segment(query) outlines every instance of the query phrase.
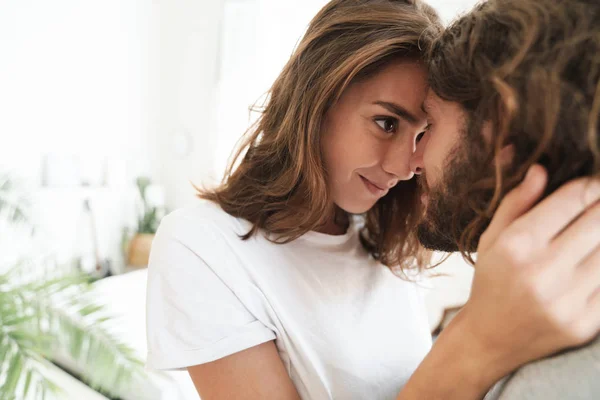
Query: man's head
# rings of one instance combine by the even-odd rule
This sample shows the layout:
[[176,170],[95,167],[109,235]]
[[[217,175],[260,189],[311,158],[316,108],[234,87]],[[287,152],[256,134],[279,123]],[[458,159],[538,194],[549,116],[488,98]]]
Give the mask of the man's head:
[[534,163],[542,164],[550,172],[546,196],[567,181],[580,176],[600,176],[600,2],[596,0],[489,0],[452,24],[439,39],[432,49],[430,60],[430,92],[425,102],[430,128],[421,141],[411,162],[414,172],[423,174],[420,178],[424,192],[424,217],[418,228],[420,241],[429,248],[446,251],[475,251],[482,233],[488,225],[503,195],[522,180],[527,169]]

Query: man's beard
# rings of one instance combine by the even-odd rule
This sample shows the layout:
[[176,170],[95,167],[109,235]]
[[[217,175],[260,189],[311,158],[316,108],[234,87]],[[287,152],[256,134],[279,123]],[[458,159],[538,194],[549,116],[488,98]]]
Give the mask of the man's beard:
[[466,244],[466,248],[461,249],[459,245],[462,235],[479,214],[475,210],[490,200],[493,191],[470,193],[474,182],[478,181],[484,174],[490,174],[489,167],[481,155],[481,149],[462,134],[460,143],[449,155],[444,164],[443,173],[435,187],[427,189],[425,173],[418,178],[422,191],[428,195],[428,201],[424,211],[424,215],[417,227],[417,236],[422,245],[428,249],[445,252],[455,252],[461,250],[468,252],[475,252],[481,235],[489,223],[489,218],[485,224],[473,232],[475,239]]

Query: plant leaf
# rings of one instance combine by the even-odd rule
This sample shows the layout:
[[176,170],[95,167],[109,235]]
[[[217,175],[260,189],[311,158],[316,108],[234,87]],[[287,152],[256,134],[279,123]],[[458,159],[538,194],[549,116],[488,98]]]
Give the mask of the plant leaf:
[[15,351],[9,357],[7,375],[3,386],[3,390],[7,393],[11,394],[15,393],[21,374],[23,366],[23,359],[21,354],[19,351]]
[[23,397],[26,399],[29,393],[31,383],[34,373],[32,369],[28,369],[26,373],[24,386],[23,391]]

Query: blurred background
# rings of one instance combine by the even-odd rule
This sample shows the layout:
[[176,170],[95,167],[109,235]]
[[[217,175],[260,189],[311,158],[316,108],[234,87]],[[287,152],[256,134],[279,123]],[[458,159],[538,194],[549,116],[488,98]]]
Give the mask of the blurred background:
[[[185,373],[154,374],[143,369],[145,354],[145,266],[153,234],[163,214],[196,201],[192,185],[214,184],[221,177],[232,149],[251,121],[249,107],[261,98],[284,65],[311,18],[327,1],[317,0],[0,0],[0,311],[0,398],[147,399],[195,399],[191,382]],[[429,300],[432,329],[438,326],[446,311],[465,302],[472,272],[455,256],[441,268],[448,276],[435,279]],[[429,0],[446,22],[473,6],[474,0]]]

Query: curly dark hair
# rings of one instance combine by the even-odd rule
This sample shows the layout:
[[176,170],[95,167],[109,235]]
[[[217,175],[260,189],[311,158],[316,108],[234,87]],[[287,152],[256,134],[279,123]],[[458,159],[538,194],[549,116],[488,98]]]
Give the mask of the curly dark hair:
[[[477,217],[461,232],[453,231],[463,255],[472,260],[465,249],[475,249],[502,197],[522,180],[528,168],[537,162],[549,171],[549,182],[545,195],[549,194],[567,181],[583,176],[600,177],[600,0],[489,0],[450,25],[433,46],[429,56],[430,86],[441,99],[459,103],[467,113],[466,140],[476,145],[489,169],[482,169],[465,195]],[[502,166],[496,155],[508,143],[515,147],[514,161],[510,167]],[[485,122],[492,126],[492,141],[484,141],[480,135]]]

